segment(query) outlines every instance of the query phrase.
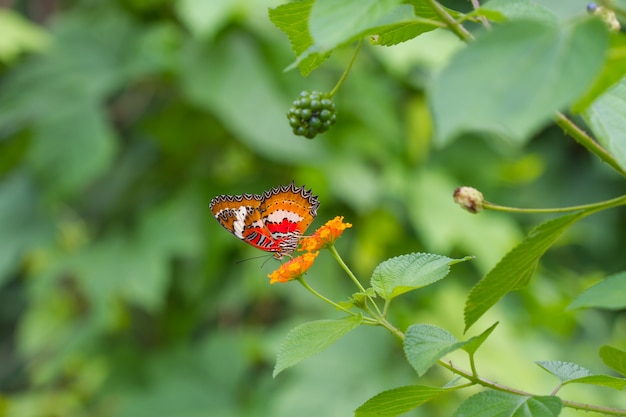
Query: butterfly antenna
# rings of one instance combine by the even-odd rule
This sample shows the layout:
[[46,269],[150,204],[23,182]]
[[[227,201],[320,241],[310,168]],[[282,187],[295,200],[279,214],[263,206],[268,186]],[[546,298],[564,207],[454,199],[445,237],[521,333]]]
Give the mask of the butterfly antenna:
[[243,259],[235,261],[235,264],[240,264],[246,261],[258,259],[267,258],[263,263],[262,266],[265,265],[266,262],[274,256],[267,257],[267,255],[259,255],[261,256],[257,256]]

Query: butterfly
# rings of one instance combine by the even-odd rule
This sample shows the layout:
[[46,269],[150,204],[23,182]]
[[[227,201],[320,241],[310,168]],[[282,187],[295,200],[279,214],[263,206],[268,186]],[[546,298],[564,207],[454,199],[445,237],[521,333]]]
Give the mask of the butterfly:
[[260,194],[220,195],[213,198],[209,206],[212,213],[220,224],[239,239],[261,250],[274,253],[275,258],[279,259],[289,255],[296,250],[301,237],[316,216],[319,205],[318,196],[313,195],[311,190],[305,190],[304,186],[298,188],[292,181],[291,184],[272,188]]

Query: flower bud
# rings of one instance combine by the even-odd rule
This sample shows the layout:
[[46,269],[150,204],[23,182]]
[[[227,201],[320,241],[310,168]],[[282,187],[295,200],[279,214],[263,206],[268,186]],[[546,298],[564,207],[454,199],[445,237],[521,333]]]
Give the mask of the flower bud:
[[478,190],[472,187],[464,186],[455,189],[453,196],[455,202],[463,208],[468,211],[472,213],[476,213],[480,212],[483,208],[483,204],[484,200],[483,194]]

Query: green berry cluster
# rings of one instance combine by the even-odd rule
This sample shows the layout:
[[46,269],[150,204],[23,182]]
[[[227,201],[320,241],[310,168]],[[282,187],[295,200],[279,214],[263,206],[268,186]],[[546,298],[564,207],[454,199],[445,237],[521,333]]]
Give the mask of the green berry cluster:
[[302,91],[299,96],[293,103],[287,114],[288,119],[295,135],[303,136],[310,139],[314,138],[317,134],[326,132],[336,121],[336,112],[334,103],[330,100],[330,94],[317,91]]

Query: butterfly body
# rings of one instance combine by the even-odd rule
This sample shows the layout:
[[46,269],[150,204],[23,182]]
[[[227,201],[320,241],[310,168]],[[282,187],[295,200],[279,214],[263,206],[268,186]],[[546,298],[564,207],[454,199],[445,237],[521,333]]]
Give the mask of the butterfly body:
[[303,187],[296,187],[293,182],[288,185],[276,187],[261,194],[221,195],[214,198],[209,205],[212,213],[220,224],[238,238],[259,249],[273,253],[276,258],[281,258],[292,253],[297,248],[300,238],[316,216],[319,205],[318,197],[312,194],[311,190],[307,190]]

